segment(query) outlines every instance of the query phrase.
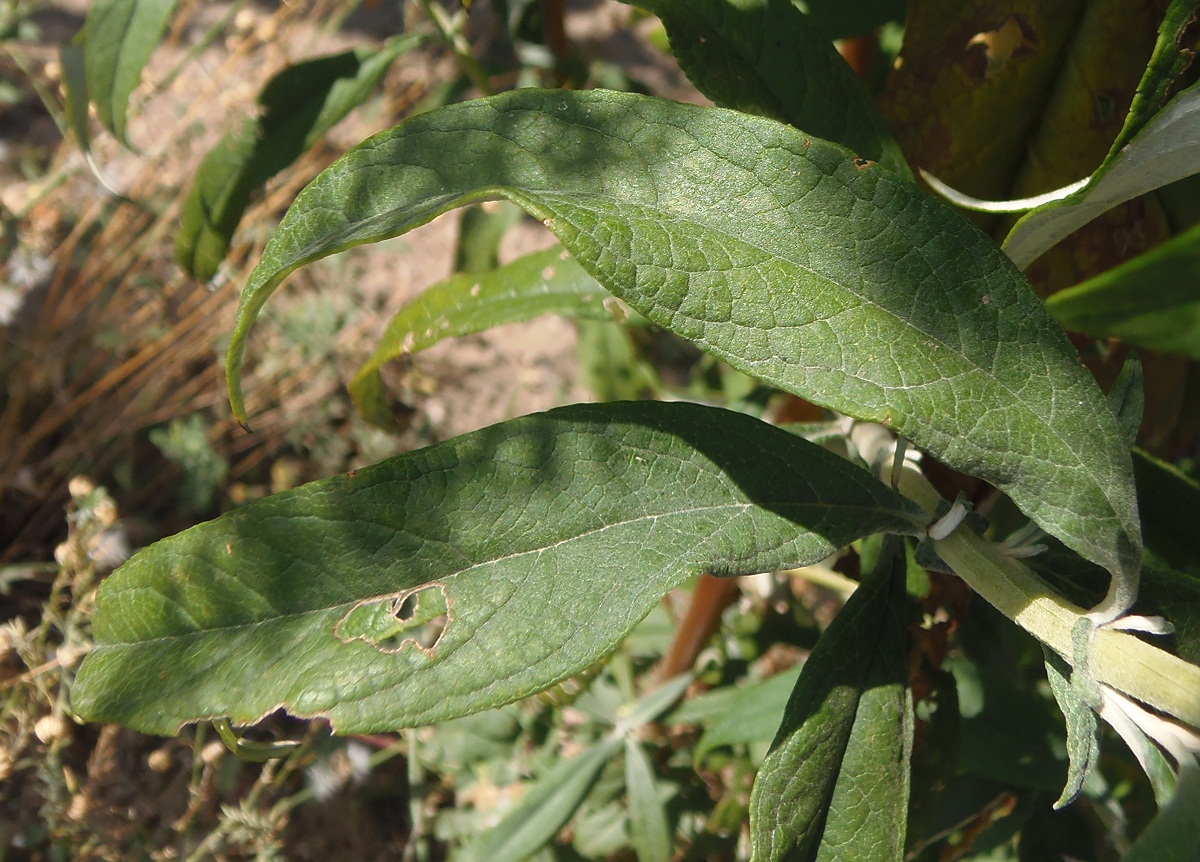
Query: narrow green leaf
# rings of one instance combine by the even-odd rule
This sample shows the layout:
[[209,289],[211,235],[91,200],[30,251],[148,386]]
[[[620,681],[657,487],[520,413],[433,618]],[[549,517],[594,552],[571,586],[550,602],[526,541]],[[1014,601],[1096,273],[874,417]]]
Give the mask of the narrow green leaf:
[[906,669],[906,638],[901,609],[905,596],[905,554],[897,541],[868,576],[821,637],[805,665],[788,705],[772,750],[761,767],[750,798],[751,837],[755,860],[873,860],[898,862],[904,858],[913,721]]
[[755,684],[737,689],[737,697],[704,734],[697,745],[694,758],[698,765],[709,751],[722,746],[771,741],[776,735],[788,701],[802,670],[797,667]]
[[462,273],[432,287],[401,309],[389,324],[373,356],[358,369],[348,386],[351,397],[366,420],[385,428],[396,424],[379,371],[383,365],[394,359],[419,352],[443,340],[489,329],[502,324],[530,320],[550,312],[601,320],[612,317],[603,304],[609,295],[560,245],[524,257],[487,273]]
[[1170,566],[1200,578],[1200,532],[1196,528],[1196,513],[1200,511],[1200,484],[1170,464],[1138,449],[1133,459],[1140,507],[1145,517],[1147,549]]
[[90,155],[91,143],[88,106],[89,102],[85,66],[85,50],[83,46],[82,33],[63,46],[60,52],[60,60],[62,68],[62,78],[66,96],[64,112],[67,124],[74,135],[79,149],[86,155]]
[[719,105],[780,120],[822,138],[842,144],[864,157],[884,164],[904,177],[912,175],[897,144],[890,136],[870,94],[827,37],[791,0],[637,0],[637,5],[658,15],[667,31],[673,51],[684,72],[701,91]]
[[506,202],[498,202],[490,205],[478,205],[467,208],[461,218],[454,256],[453,271],[457,273],[484,273],[500,267],[500,245],[509,228],[519,220],[523,214],[520,208]]
[[1048,312],[1066,329],[1099,337],[1117,337],[1126,342],[1150,349],[1177,353],[1200,360],[1200,225],[1122,264],[1046,299]]
[[903,22],[908,0],[858,0],[849,4],[843,0],[793,0],[793,4],[805,12],[817,27],[830,39],[842,39],[864,35],[876,28],[890,22]]
[[1095,681],[1089,678],[1085,661],[1078,660],[1086,657],[1086,645],[1077,644],[1074,668],[1056,654],[1046,648],[1046,671],[1051,690],[1065,718],[1069,764],[1066,784],[1053,808],[1059,809],[1074,801],[1078,797],[1088,776],[1098,763],[1100,754],[1099,738],[1100,726],[1097,711],[1099,704],[1099,691]]
[[1061,200],[1044,205],[1028,213],[1017,222],[1004,241],[1003,248],[1019,267],[1024,268],[1061,240],[1099,215],[1132,198],[1200,172],[1200,152],[1193,143],[1200,137],[1200,83],[1178,94],[1138,132],[1124,148],[1108,157],[1084,188]]
[[561,760],[553,769],[530,788],[518,806],[499,824],[463,850],[463,855],[472,862],[521,862],[550,841],[574,814],[587,795],[600,771],[621,746],[621,738],[606,738],[575,758]]
[[512,200],[543,221],[598,281],[641,313],[758,379],[860,419],[883,422],[954,468],[995,483],[1046,530],[1125,580],[1136,578],[1141,548],[1129,453],[1098,388],[1023,277],[988,239],[950,209],[883,168],[861,165],[848,151],[771,120],[629,94],[522,90],[425,114],[371,139],[332,166],[297,198],[243,292],[226,366],[234,412],[245,419],[239,381],[246,338],[263,303],[288,273],[307,263],[355,245],[395,236],[459,204],[493,196]]
[[[913,505],[866,472],[810,443],[742,414],[689,404],[650,402],[569,407],[512,421],[245,506],[142,550],[100,588],[93,621],[96,646],[82,666],[73,691],[74,707],[83,715],[170,735],[184,722],[225,715],[242,725],[281,707],[301,716],[326,715],[343,734],[423,725],[511,702],[579,673],[610,652],[668,591],[696,573],[743,574],[814,562],[858,537],[879,531],[915,532],[925,520]],[[426,598],[447,610],[444,619],[425,621],[418,613]]]
[[1144,393],[1144,376],[1140,359],[1136,354],[1130,352],[1108,394],[1109,404],[1125,439],[1126,444],[1130,449],[1134,448],[1143,417],[1145,400]]
[[1200,817],[1195,816],[1200,809],[1200,768],[1194,761],[1182,765],[1176,792],[1170,803],[1151,822],[1126,855],[1124,862],[1192,862],[1200,845]]
[[629,736],[625,738],[626,759],[626,783],[630,837],[639,862],[669,862],[673,856],[674,846],[666,811],[657,789],[652,768],[639,742]]
[[184,204],[175,244],[175,259],[185,271],[204,282],[213,277],[228,250],[233,234],[254,194],[273,176],[291,164],[355,107],[362,104],[394,60],[420,43],[421,37],[410,33],[378,49],[361,49],[302,62],[282,70],[265,85],[258,100],[262,113],[222,139],[203,161]]
[[128,100],[154,50],[157,46],[178,0],[94,0],[88,10],[84,31],[86,91],[95,106],[99,121],[123,144],[128,145],[127,128]]

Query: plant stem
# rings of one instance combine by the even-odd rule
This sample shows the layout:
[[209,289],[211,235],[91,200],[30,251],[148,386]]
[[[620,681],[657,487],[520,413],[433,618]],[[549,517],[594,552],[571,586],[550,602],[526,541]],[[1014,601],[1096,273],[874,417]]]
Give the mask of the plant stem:
[[[1067,661],[1073,662],[1072,630],[1079,619],[1088,617],[1088,611],[1061,598],[1027,566],[1003,553],[996,545],[966,529],[958,529],[933,545],[940,558],[979,595]],[[1126,632],[1102,627],[1097,630],[1091,647],[1089,669],[1096,680],[1168,714],[1189,725],[1200,728],[1200,668]],[[906,464],[900,476],[900,490],[932,514],[943,499],[915,465]]]

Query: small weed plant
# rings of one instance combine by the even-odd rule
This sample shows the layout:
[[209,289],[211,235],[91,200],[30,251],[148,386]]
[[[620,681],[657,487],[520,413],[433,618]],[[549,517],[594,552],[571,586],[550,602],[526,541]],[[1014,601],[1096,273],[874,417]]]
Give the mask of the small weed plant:
[[[215,275],[251,194],[363,99],[394,57],[429,37],[447,40],[484,97],[427,111],[365,141],[324,171],[293,202],[244,287],[225,367],[234,414],[252,428],[239,381],[256,316],[290,272],[351,247],[396,237],[456,207],[501,199],[540,221],[560,245],[505,265],[471,269],[430,290],[397,316],[349,389],[365,417],[393,422],[381,366],[448,337],[556,311],[616,333],[666,331],[698,347],[736,394],[717,406],[678,399],[579,404],[512,420],[252,503],[143,549],[99,587],[92,622],[95,643],[75,677],[70,703],[79,716],[170,736],[189,722],[214,721],[234,749],[259,757],[283,752],[235,732],[277,711],[327,720],[336,734],[365,735],[456,720],[519,702],[555,686],[581,686],[607,656],[617,656],[586,696],[590,737],[556,758],[505,817],[455,845],[459,859],[564,858],[551,842],[565,824],[592,836],[591,859],[632,851],[644,862],[706,852],[653,743],[671,723],[706,723],[713,748],[750,744],[754,787],[725,831],[746,839],[725,854],[762,860],[903,860],[995,852],[994,858],[1195,859],[1200,788],[1200,591],[1199,488],[1187,473],[1137,447],[1139,436],[1171,459],[1188,455],[1185,359],[1200,357],[1194,284],[1200,238],[1181,205],[1200,166],[1200,89],[1189,76],[1195,2],[1169,2],[1147,22],[1138,3],[1095,4],[1069,13],[1000,2],[930,3],[803,4],[779,0],[649,0],[685,73],[715,107],[605,89],[526,88],[491,94],[493,81],[460,32],[466,12],[424,3],[430,32],[288,68],[262,91],[262,113],[224,141],[202,168],[176,240],[177,259],[202,280]],[[797,672],[683,701],[690,675],[638,693],[626,637],[673,591],[703,574],[726,578],[768,572],[816,573],[849,594]],[[79,45],[75,97],[121,138],[131,84],[165,26],[172,4],[109,0],[94,5]],[[1163,242],[1084,275],[1056,264],[1056,247],[1085,224],[1159,191]],[[1142,44],[1128,88],[1094,92],[1073,115],[1064,67],[1116,72],[1115,43]],[[1050,154],[1026,169],[986,167],[990,151],[1009,145],[1026,107],[999,94],[1025,93]],[[1053,789],[1059,810],[1082,796],[1105,839],[1083,849],[1045,838],[1068,830],[1035,800]],[[883,93],[872,93],[829,40],[900,51]],[[1089,116],[1113,124],[1095,159],[1046,135],[1085,137]],[[616,842],[598,839],[596,797],[626,797]],[[1102,758],[1117,744],[1113,729],[1147,777],[1105,775]],[[919,182],[912,167],[930,168],[945,198],[986,213],[974,222]],[[1054,193],[1041,170],[1056,159],[1083,181]],[[1049,743],[1043,733],[1047,685],[1067,722]],[[1028,186],[1042,197],[998,202],[966,197],[951,185],[999,198]],[[958,133],[929,111],[983,112]],[[1164,379],[1179,395],[1169,429],[1159,408]],[[820,422],[769,423],[781,402]],[[984,848],[975,840],[1008,814],[1014,827]],[[1063,328],[1103,367],[1103,390]],[[985,601],[968,613],[954,575]],[[1124,350],[1106,358],[1120,339],[1147,352],[1145,366]],[[563,51],[558,27],[546,27],[548,47]],[[982,670],[988,650],[1007,671]]]

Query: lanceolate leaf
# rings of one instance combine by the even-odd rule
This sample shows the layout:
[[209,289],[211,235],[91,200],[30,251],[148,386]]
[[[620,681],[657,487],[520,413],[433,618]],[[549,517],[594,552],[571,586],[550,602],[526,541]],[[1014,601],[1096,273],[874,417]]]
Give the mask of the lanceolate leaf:
[[84,31],[85,70],[87,95],[94,103],[100,122],[124,144],[128,143],[126,124],[128,100],[163,33],[178,0],[95,0],[89,8]]
[[1193,143],[1200,137],[1200,85],[1194,85],[1176,96],[1138,132],[1122,150],[1109,156],[1086,187],[1062,200],[1047,204],[1032,211],[1019,220],[1003,242],[1004,249],[1020,268],[1026,267],[1059,241],[1104,212],[1135,197],[1200,172],[1200,154]]
[[1179,353],[1200,360],[1200,229],[1199,225],[1126,263],[1049,297],[1046,302],[1047,309],[1067,329],[1100,337],[1115,336],[1129,343],[1156,350]]
[[898,542],[890,548],[823,635],[806,663],[788,704],[772,750],[761,767],[752,792],[750,812],[754,858],[760,862],[814,860],[872,860],[898,862],[904,858],[913,716],[907,684],[906,635],[901,611],[905,595],[905,554]]
[[912,176],[899,148],[889,134],[870,94],[827,37],[789,0],[638,0],[637,5],[659,16],[670,37],[671,47],[685,73],[704,94],[720,105],[780,120],[817,136],[843,144],[865,158],[881,162],[904,176]]
[[188,273],[201,280],[211,279],[224,258],[235,230],[253,195],[272,177],[292,163],[349,112],[363,102],[397,56],[417,46],[421,37],[409,34],[379,49],[361,49],[311,60],[288,67],[270,80],[258,98],[263,114],[227,135],[206,157],[186,198],[175,243],[175,259]]
[[227,363],[233,407],[244,418],[239,378],[247,333],[264,301],[291,270],[335,252],[402,233],[457,205],[490,196],[510,199],[541,219],[599,282],[650,319],[765,382],[862,419],[883,422],[960,471],[993,481],[1046,530],[1123,578],[1136,576],[1141,548],[1129,454],[1098,388],[1023,277],[988,239],[947,207],[879,166],[863,165],[844,149],[768,119],[629,94],[522,90],[421,115],[366,142],[327,170],[296,200],[243,293]]
[[742,414],[689,404],[648,402],[574,407],[518,419],[255,503],[158,543],[138,554],[101,587],[93,621],[96,644],[77,677],[72,700],[80,714],[161,734],[172,734],[183,722],[224,715],[245,724],[281,706],[298,715],[328,715],[339,731],[349,733],[426,724],[514,701],[577,674],[611,651],[665,593],[699,571],[731,576],[814,562],[857,537],[880,531],[913,532],[923,520],[910,503],[863,471],[812,444]]
[[612,318],[603,305],[609,294],[560,246],[524,256],[516,261],[484,274],[461,273],[425,291],[393,317],[373,356],[359,368],[349,385],[350,394],[365,419],[387,428],[395,424],[379,370],[388,361],[423,350],[444,339],[481,331],[502,324],[528,320],[554,312],[595,319]]
[[604,766],[621,747],[621,738],[609,737],[597,743],[578,757],[562,760],[546,775],[532,786],[516,808],[500,824],[484,833],[479,840],[464,849],[463,854],[469,862],[522,862],[552,839],[578,809]]

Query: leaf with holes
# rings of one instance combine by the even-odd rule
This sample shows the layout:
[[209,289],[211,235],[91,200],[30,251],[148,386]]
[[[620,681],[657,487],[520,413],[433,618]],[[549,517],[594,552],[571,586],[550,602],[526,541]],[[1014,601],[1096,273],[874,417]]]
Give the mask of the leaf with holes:
[[101,586],[93,620],[96,645],[79,672],[72,694],[75,710],[93,720],[118,722],[153,733],[171,734],[184,722],[229,715],[235,723],[251,722],[280,707],[299,715],[328,715],[338,732],[351,733],[422,725],[512,702],[581,672],[612,650],[668,591],[699,571],[739,575],[817,561],[858,537],[881,531],[916,532],[924,520],[918,509],[865,471],[795,436],[742,414],[684,403],[633,403],[571,407],[506,423],[248,505],[144,549]]
[[[242,295],[226,366],[235,412],[245,418],[239,381],[246,339],[260,308],[282,280],[297,267],[349,247],[398,235],[460,204],[498,196],[515,202],[544,222],[597,281],[646,317],[760,380],[858,418],[884,423],[958,470],[994,482],[1046,530],[1127,582],[1136,578],[1141,550],[1129,452],[1099,389],[1024,278],[996,246],[951,209],[880,166],[864,163],[848,151],[769,119],[622,93],[521,90],[424,114],[370,139],[329,168],[299,196],[267,248]],[[450,145],[460,157],[444,158]]]

